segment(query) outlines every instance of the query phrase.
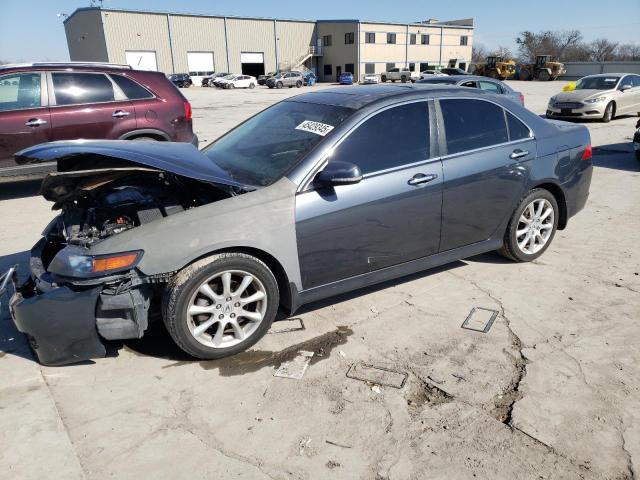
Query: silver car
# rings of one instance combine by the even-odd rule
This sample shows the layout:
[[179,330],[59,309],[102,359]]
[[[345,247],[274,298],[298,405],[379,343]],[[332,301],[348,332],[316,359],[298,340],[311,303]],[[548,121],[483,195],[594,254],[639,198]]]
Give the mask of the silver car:
[[427,76],[416,82],[419,84],[428,84],[453,85],[480,89],[495,94],[504,95],[520,105],[524,106],[524,96],[521,92],[515,91],[506,84],[498,80],[482,76],[468,75],[448,75],[431,75]]
[[546,114],[547,118],[571,118],[600,119],[606,123],[619,115],[640,113],[640,75],[618,73],[585,76],[577,82],[574,90],[560,93],[550,98]]
[[266,85],[270,88],[279,88],[287,87],[291,88],[295,86],[298,88],[302,87],[304,83],[304,79],[301,72],[294,71],[289,72],[282,72],[270,78],[266,81]]

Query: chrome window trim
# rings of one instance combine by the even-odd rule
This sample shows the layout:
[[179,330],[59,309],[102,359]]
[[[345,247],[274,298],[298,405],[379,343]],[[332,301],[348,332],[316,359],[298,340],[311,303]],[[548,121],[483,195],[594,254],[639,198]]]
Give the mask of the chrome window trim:
[[[428,102],[433,99],[429,97],[430,98],[411,99],[387,105],[370,113],[355,124],[341,137],[335,141],[332,145],[325,148],[315,166],[308,171],[296,192],[297,194],[308,190],[311,183],[319,171],[325,167],[329,161],[329,157],[342,142],[347,138],[358,128],[365,122],[376,115],[391,108],[414,103],[425,103],[425,108],[428,108]],[[363,175],[363,179],[376,175],[387,173],[406,168],[408,164],[390,168],[370,173]],[[410,164],[413,165],[418,165],[438,160],[433,157]],[[429,140],[431,143],[431,134]],[[429,115],[432,113],[428,110]]]
[[[87,105],[98,105],[114,103],[120,103],[129,101],[123,92],[122,94],[125,99],[121,100],[116,99],[116,91],[114,87],[114,100],[112,100],[101,102],[85,102],[70,104],[58,105],[53,84],[53,80],[52,75],[55,73],[85,74],[104,75],[113,86],[117,87],[114,81],[110,78],[108,74],[104,72],[82,71],[81,72],[75,71],[47,71],[47,81],[49,88],[50,100],[49,107],[65,107]],[[120,92],[122,91],[118,88]]]
[[48,93],[44,71],[17,71],[13,72],[0,75],[0,79],[4,77],[27,74],[40,74],[40,106],[4,110],[0,110],[0,113],[8,112],[25,111],[38,110],[36,109],[48,108]]

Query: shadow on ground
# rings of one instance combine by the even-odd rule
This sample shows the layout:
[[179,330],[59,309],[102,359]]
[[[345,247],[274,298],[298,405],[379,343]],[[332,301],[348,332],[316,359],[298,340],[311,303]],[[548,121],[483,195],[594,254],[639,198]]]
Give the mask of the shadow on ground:
[[611,169],[636,172],[640,171],[640,163],[636,160],[633,148],[633,145],[630,141],[625,143],[618,143],[599,146],[593,148],[593,162],[594,166]]
[[28,181],[8,183],[3,184],[0,190],[0,200],[6,200],[29,197],[35,196],[39,196],[39,192],[41,183],[40,179],[33,181]]

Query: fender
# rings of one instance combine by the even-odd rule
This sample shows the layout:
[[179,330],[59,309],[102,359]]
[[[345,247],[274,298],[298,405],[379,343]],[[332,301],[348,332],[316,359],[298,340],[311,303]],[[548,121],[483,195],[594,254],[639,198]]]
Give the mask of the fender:
[[123,135],[119,137],[119,140],[127,140],[133,137],[144,135],[153,135],[162,137],[166,141],[171,141],[169,135],[164,132],[160,130],[154,129],[139,129],[132,131],[128,132]]

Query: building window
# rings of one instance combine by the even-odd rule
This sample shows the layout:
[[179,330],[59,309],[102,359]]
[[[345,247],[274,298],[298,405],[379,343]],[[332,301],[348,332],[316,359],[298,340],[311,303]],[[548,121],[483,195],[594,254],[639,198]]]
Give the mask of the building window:
[[332,36],[330,35],[326,35],[324,36],[323,37],[323,46],[327,47],[332,45]]
[[365,37],[365,43],[374,44],[375,42],[375,32],[366,32]]
[[429,35],[428,34],[425,34],[421,35],[421,44],[424,45],[429,45],[430,41]]
[[416,71],[415,70],[415,65],[417,64],[413,63],[409,63],[409,70],[412,72]]
[[468,36],[461,36],[460,39],[460,45],[463,46],[467,46],[468,44]]
[[345,33],[345,44],[353,44],[354,42],[354,32],[348,32],[350,33]]
[[355,73],[354,64],[345,64],[345,72],[348,72],[353,74]]
[[367,74],[371,74],[375,73],[375,64],[373,63],[366,63],[365,66],[365,73]]
[[429,64],[427,63],[420,63],[420,72],[423,72],[429,70]]
[[396,44],[396,34],[394,33],[387,33],[387,44]]
[[396,67],[395,63],[386,63],[386,71],[388,72]]
[[410,34],[410,44],[416,44],[416,34]]
[[324,67],[324,75],[332,76],[332,65],[330,64],[325,64]]

